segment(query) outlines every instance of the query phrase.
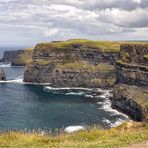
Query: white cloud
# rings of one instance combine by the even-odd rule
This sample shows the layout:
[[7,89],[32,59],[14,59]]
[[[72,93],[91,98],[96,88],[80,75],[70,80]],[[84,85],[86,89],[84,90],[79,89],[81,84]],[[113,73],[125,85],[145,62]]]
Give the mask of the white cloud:
[[16,37],[15,41],[17,45],[17,38],[23,42],[27,40],[27,44],[50,40],[58,40],[72,38],[78,38],[103,39],[115,39],[124,40],[129,38],[137,39],[136,33],[140,34],[138,39],[142,39],[147,36],[146,31],[144,34],[143,28],[147,31],[148,21],[148,1],[146,0],[97,0],[55,0],[0,0],[0,38],[0,42],[5,40],[3,38],[13,40],[13,38],[9,35],[12,34]]

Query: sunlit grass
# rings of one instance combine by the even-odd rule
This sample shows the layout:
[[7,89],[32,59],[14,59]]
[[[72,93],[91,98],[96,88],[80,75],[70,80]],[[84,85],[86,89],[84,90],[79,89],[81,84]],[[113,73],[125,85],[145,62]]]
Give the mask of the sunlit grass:
[[125,123],[118,127],[106,130],[101,130],[95,127],[91,128],[87,130],[84,130],[77,132],[69,134],[65,133],[62,133],[57,136],[52,136],[48,135],[44,136],[42,134],[32,133],[34,134],[29,134],[21,132],[8,132],[0,135],[0,147],[4,147],[23,148],[48,148],[52,147],[57,148],[69,148],[74,147],[79,148],[83,147],[90,148],[94,148],[99,147],[104,148],[113,147],[111,148],[124,146],[132,143],[139,142],[144,140],[148,140],[148,123],[143,123],[127,122],[129,123]]
[[36,48],[42,49],[46,49],[50,48],[56,50],[64,49],[66,51],[73,49],[74,46],[81,45],[82,47],[80,48],[87,49],[96,49],[100,50],[104,52],[119,52],[120,50],[120,45],[123,44],[127,43],[130,44],[148,44],[145,42],[125,42],[109,41],[96,41],[84,39],[69,39],[71,40],[64,41],[48,42],[37,44]]

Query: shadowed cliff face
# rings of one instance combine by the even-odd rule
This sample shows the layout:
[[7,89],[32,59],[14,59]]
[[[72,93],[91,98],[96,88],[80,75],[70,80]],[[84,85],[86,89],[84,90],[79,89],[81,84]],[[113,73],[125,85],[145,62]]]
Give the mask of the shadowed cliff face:
[[5,51],[2,59],[3,62],[11,62],[15,59],[16,59],[19,54],[23,54],[24,52],[24,50],[17,50],[15,51]]
[[58,43],[56,43],[56,46],[52,44],[48,43],[50,44],[38,44],[34,50],[32,63],[29,66],[28,64],[24,75],[24,81],[26,82],[41,83],[49,83],[52,85],[50,86],[59,87],[110,87],[114,85],[115,81],[115,73],[114,66],[115,61],[118,57],[118,52],[103,52],[101,48],[99,47],[96,48],[88,46],[84,44],[71,44],[67,46],[61,47],[57,46]]
[[114,97],[112,105],[114,109],[115,108],[129,115],[134,119],[140,121],[145,119],[148,115],[148,64],[148,45],[131,45],[125,44],[127,45],[121,45],[120,60],[116,61],[116,80],[117,85],[114,88]]

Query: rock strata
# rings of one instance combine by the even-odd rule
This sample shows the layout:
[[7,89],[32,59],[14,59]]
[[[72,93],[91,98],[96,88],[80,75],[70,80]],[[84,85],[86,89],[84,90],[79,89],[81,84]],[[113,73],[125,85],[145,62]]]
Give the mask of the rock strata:
[[141,121],[147,118],[148,112],[148,91],[147,87],[139,87],[132,85],[121,84],[117,84],[114,88],[114,99],[112,101],[112,106],[113,108],[118,110],[128,115],[133,119],[137,121]]
[[34,50],[33,56],[32,63],[27,65],[24,76],[24,81],[26,82],[41,83],[50,83],[52,87],[53,86],[60,87],[110,87],[114,85],[116,77],[115,76],[114,64],[120,53],[116,52],[103,52],[101,48],[100,47],[96,48],[93,48],[84,44],[71,44],[67,46],[61,47],[59,47],[59,43],[58,42],[52,43],[54,42],[50,43],[42,44],[37,44],[37,45]]

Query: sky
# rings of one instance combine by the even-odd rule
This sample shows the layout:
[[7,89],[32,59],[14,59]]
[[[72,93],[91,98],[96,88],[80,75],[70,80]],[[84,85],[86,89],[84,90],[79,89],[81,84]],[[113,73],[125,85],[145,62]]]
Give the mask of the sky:
[[27,46],[25,47],[34,46],[37,42],[42,42],[56,40],[63,40],[75,38],[82,38],[96,40],[148,40],[148,0],[0,0],[0,46],[7,47]]

